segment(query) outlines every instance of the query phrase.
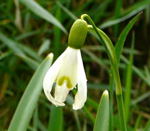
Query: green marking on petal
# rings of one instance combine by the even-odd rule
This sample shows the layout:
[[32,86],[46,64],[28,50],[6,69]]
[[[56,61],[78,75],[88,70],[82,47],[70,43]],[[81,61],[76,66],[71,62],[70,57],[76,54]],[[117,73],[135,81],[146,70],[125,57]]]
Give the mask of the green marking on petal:
[[63,76],[59,78],[57,82],[59,86],[63,85],[65,81],[67,84],[67,88],[69,88],[69,89],[73,87],[73,86],[70,79],[68,78],[70,77],[64,76]]

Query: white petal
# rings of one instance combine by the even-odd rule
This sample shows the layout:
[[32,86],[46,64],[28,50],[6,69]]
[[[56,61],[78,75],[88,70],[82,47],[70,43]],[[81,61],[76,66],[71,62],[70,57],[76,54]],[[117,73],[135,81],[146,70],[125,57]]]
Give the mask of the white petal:
[[47,94],[47,92],[45,92],[45,94],[50,102],[51,102],[56,106],[65,106],[65,104],[63,103],[61,103],[55,100],[54,98],[51,94]]
[[51,93],[51,90],[54,83],[59,72],[61,66],[63,62],[63,60],[66,54],[66,49],[62,54],[53,64],[49,69],[46,74],[43,81],[43,86],[44,92],[49,101],[50,101],[57,106],[63,106],[64,104],[65,103],[60,103],[55,101],[55,100],[50,93]]
[[65,101],[68,94],[70,90],[70,89],[67,88],[66,81],[62,86],[56,85],[55,90],[55,94],[54,92],[55,97],[54,95],[56,101],[62,103]]
[[78,55],[78,81],[77,79],[78,83],[77,81],[78,85],[78,90],[75,96],[74,104],[73,105],[73,109],[76,110],[81,109],[84,105],[85,101],[86,103],[87,95],[87,81],[85,73],[83,64],[81,56],[81,52],[79,52]]
[[58,80],[62,77],[64,76],[69,78],[71,82],[72,86],[72,87],[76,87],[75,86],[77,83],[77,72],[78,60],[77,62],[78,58],[78,55],[80,51],[79,49],[74,49],[70,47],[68,47],[66,51],[66,54],[64,59],[63,64],[61,67],[60,71],[58,75]]

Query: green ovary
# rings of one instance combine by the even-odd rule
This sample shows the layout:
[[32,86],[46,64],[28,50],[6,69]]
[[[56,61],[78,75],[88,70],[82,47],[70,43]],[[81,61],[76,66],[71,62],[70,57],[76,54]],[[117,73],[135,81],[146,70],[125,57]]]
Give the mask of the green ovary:
[[68,45],[73,48],[76,49],[80,49],[83,45],[85,41],[87,34],[88,30],[87,26],[88,28],[86,21],[79,19],[77,19],[73,24],[70,30],[68,41]]
[[68,78],[70,77],[64,76],[63,76],[59,78],[57,82],[59,86],[62,86],[64,83],[65,81],[68,89],[69,87],[69,89],[73,87],[73,86],[70,79]]

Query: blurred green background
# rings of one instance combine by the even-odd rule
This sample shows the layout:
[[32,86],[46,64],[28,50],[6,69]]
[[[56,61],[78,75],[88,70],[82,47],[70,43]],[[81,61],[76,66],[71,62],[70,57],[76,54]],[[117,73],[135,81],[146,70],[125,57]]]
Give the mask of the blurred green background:
[[[0,131],[6,131],[20,99],[25,89],[35,70],[49,52],[53,52],[55,59],[62,53],[67,46],[68,33],[73,22],[83,14],[85,13],[91,16],[91,17],[98,27],[102,29],[111,39],[115,45],[116,42],[121,32],[132,17],[136,14],[142,11],[140,19],[135,23],[126,40],[121,59],[120,70],[123,92],[127,86],[131,86],[131,98],[128,121],[128,130],[138,131],[139,130],[149,131],[150,123],[150,61],[150,0],[71,0],[62,0],[58,1],[46,0],[35,0],[37,1],[29,0],[6,0],[8,1],[1,0],[0,3]],[[73,111],[71,106],[68,104],[62,109],[58,108],[56,109],[46,98],[42,92],[31,121],[28,130],[41,131],[54,130],[50,128],[51,123],[57,122],[58,130],[71,131],[90,131],[93,129],[93,125],[95,118],[99,101],[101,94],[104,89],[109,89],[109,78],[110,64],[104,48],[94,36],[90,34],[88,34],[85,45],[82,49],[82,54],[88,81],[88,99],[84,108],[79,111]],[[113,97],[113,129],[118,129],[118,115],[115,96]],[[133,62],[129,71],[130,55],[133,54]],[[131,49],[131,43],[134,43],[134,50]],[[52,121],[55,117],[59,119]],[[36,6],[31,5],[36,2]]]

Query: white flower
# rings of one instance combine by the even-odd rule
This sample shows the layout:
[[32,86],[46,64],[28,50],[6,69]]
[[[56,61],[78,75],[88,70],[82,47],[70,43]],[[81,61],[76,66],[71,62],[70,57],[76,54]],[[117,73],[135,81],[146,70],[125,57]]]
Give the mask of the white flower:
[[[68,94],[70,90],[77,87],[77,91],[73,105],[73,109],[76,110],[81,109],[84,105],[85,102],[87,98],[87,81],[85,73],[81,55],[80,49],[76,49],[69,47],[62,53],[62,54],[54,63],[49,69],[46,74],[43,81],[43,86],[44,92],[49,101],[56,105],[57,106],[62,106],[66,105],[64,103]],[[54,96],[52,96],[51,92],[54,85],[55,87]]]

